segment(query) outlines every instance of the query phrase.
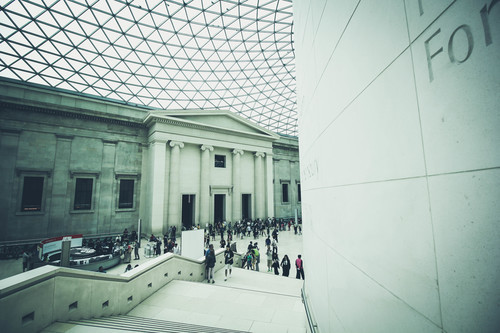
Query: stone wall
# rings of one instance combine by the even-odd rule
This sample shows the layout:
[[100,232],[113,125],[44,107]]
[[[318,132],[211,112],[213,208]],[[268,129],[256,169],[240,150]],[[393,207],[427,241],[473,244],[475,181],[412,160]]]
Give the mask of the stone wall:
[[[3,102],[1,106],[2,125],[0,147],[2,158],[0,180],[3,190],[0,195],[0,217],[3,231],[0,236],[0,240],[15,239],[35,239],[55,235],[81,233],[90,234],[122,232],[124,228],[133,228],[139,219],[142,158],[142,149],[146,131],[140,122],[124,121],[102,114],[98,116],[84,113],[69,107],[61,110],[39,104],[40,106]],[[43,177],[44,181],[41,210],[31,211],[22,211],[21,206],[24,176]],[[93,199],[89,210],[74,210],[74,195],[76,179],[81,177],[93,179]],[[134,206],[127,209],[118,209],[119,180],[124,178],[133,179],[135,183]]]
[[[227,111],[190,110],[180,111],[150,110],[43,88],[9,82],[0,82],[0,151],[2,158],[0,165],[0,183],[3,189],[0,195],[0,241],[31,240],[81,233],[85,235],[120,234],[124,229],[137,230],[137,223],[141,218],[143,234],[165,234],[171,226],[176,226],[179,233],[182,228],[182,198],[187,195],[194,200],[192,224],[205,226],[215,220],[215,195],[224,195],[222,218],[228,221],[235,221],[242,218],[243,195],[249,195],[249,216],[254,219],[271,216],[286,217],[293,216],[296,208],[301,206],[298,202],[297,185],[299,177],[297,139],[279,136]],[[42,179],[41,205],[34,207],[22,207],[25,186],[24,182],[34,178]],[[90,182],[91,202],[87,202],[85,209],[77,205],[76,192],[82,180]],[[133,182],[133,195],[129,206],[120,205],[121,184]],[[285,180],[290,183],[290,202],[282,204],[281,189],[275,181]],[[225,157],[225,167],[215,167],[215,155]]]
[[[294,137],[281,136],[280,139],[273,144],[273,163],[274,181],[273,185],[275,208],[275,218],[285,218],[294,217],[297,209],[297,216],[301,217],[302,213],[299,190],[300,178],[299,153],[298,139]],[[283,196],[283,190],[282,186],[284,183],[288,184],[288,201],[285,203]]]
[[500,197],[500,121],[499,104],[500,2],[495,0],[445,0],[315,1],[294,1],[301,167],[303,190],[303,207],[306,274],[306,288],[320,332],[498,332],[500,316],[498,279],[500,270],[499,213]]

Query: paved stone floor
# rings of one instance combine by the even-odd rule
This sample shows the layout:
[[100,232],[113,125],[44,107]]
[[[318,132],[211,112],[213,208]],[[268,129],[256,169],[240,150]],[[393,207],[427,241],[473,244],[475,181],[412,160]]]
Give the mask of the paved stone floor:
[[[285,231],[279,232],[278,239],[278,253],[280,261],[286,253],[292,262],[292,267],[290,271],[290,278],[295,278],[296,272],[293,263],[297,257],[297,255],[302,253],[303,246],[302,243],[302,236],[294,234],[293,227],[290,231]],[[265,249],[265,236],[260,236],[257,240],[252,237],[245,237],[242,239],[233,239],[236,244],[238,252],[245,252],[250,241],[257,242],[260,250],[261,256],[260,271],[266,273],[267,273]],[[127,264],[120,264],[107,270],[107,274],[120,274],[124,273]],[[132,260],[131,262],[132,266],[139,265],[150,259],[151,258],[144,258],[143,249],[141,249],[140,256],[141,260]],[[220,236],[216,236],[215,241],[211,241],[216,249],[220,247]],[[305,265],[307,259],[303,257]],[[178,240],[180,241],[180,236]],[[280,269],[280,274],[282,273]],[[275,274],[271,272],[270,274]]]
[[[296,258],[302,251],[302,236],[294,234],[293,227],[290,231],[283,231],[279,233],[278,240],[278,252],[280,261],[284,254],[287,254],[292,262],[293,263]],[[245,251],[250,241],[257,241],[261,252],[261,271],[267,272],[265,253],[265,236],[260,236],[257,240],[253,239],[253,237],[245,237],[242,239],[233,239],[237,244],[237,250],[241,252]],[[0,279],[12,276],[17,274],[22,273],[22,259],[10,259],[8,260],[0,260]],[[107,270],[108,273],[115,274],[120,274],[124,273],[127,264],[120,264]],[[141,260],[132,260],[131,262],[132,266],[139,265],[151,259],[144,256],[143,248],[141,248],[140,256]],[[214,245],[218,249],[221,236],[217,236],[215,241],[211,241]],[[290,271],[290,277],[295,277],[295,271],[292,264],[292,268]],[[303,258],[305,263],[307,263],[307,258]],[[145,239],[141,243],[146,244]],[[180,236],[178,240],[180,241]]]

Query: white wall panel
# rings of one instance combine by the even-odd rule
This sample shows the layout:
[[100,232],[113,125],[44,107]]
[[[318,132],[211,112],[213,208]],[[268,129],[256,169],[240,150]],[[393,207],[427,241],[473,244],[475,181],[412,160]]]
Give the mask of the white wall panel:
[[500,234],[498,208],[500,204],[500,169],[476,172],[470,172],[431,177],[429,181],[433,221],[435,228],[436,248],[444,326],[448,332],[497,332],[500,326],[499,311],[500,289],[498,285],[500,274],[500,249],[499,244]]
[[319,168],[324,171],[316,186],[328,186],[407,177],[420,176],[425,175],[425,171],[418,113],[415,95],[415,90],[411,73],[411,60],[409,52],[405,52],[395,63],[377,78],[325,131],[312,147],[305,153],[316,160],[321,161]]
[[[362,1],[327,1],[318,26],[316,14],[323,3],[301,2],[294,4],[299,19],[295,27],[297,46],[297,66],[303,221],[304,225],[304,259],[306,263],[306,287],[320,332],[495,332],[500,327],[499,292],[496,286],[500,271],[499,214],[500,152],[499,79],[500,1],[446,0]],[[336,41],[343,22],[347,25],[337,46]]]
[[[408,40],[403,3],[389,0],[381,1],[367,1],[361,2],[344,33],[335,51],[324,71],[320,82],[307,82],[307,91],[301,92],[311,96],[309,104],[302,106],[307,110],[311,109],[313,114],[305,115],[301,119],[301,127],[311,127],[316,129],[312,134],[308,132],[300,133],[302,139],[307,142],[313,142],[347,106],[408,46]],[[320,53],[328,53],[329,49],[323,49],[321,44],[314,51]],[[336,20],[337,18],[330,18],[322,17],[323,20]],[[309,63],[310,59],[303,59]]]
[[[500,114],[498,110],[498,92],[500,88],[498,65],[500,48],[500,3],[495,5],[489,15],[492,43],[486,46],[480,10],[488,2],[480,1],[458,1],[419,37],[412,46],[415,64],[415,71],[428,169],[429,174],[493,167],[500,165],[500,151],[498,147],[500,143]],[[431,55],[443,48],[443,50],[428,60],[426,49],[426,40]],[[431,38],[436,31],[440,31],[435,37]],[[467,39],[466,29],[471,34]],[[429,78],[432,71],[433,79]],[[468,50],[470,54],[467,59]]]

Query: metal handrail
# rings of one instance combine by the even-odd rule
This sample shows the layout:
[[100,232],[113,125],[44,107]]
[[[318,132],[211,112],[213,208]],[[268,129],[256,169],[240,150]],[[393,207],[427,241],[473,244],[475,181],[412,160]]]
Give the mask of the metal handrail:
[[308,323],[311,333],[319,333],[318,327],[313,318],[312,313],[309,307],[305,291],[305,281],[301,290],[301,296],[304,306]]

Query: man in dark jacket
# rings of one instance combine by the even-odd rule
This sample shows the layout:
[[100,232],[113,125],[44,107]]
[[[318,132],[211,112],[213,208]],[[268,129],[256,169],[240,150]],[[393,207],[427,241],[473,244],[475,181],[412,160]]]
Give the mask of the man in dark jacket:
[[213,249],[213,244],[210,244],[206,254],[206,258],[205,260],[207,271],[207,281],[209,284],[211,279],[213,284],[215,282],[213,278],[214,269],[216,261],[215,252],[214,247]]

